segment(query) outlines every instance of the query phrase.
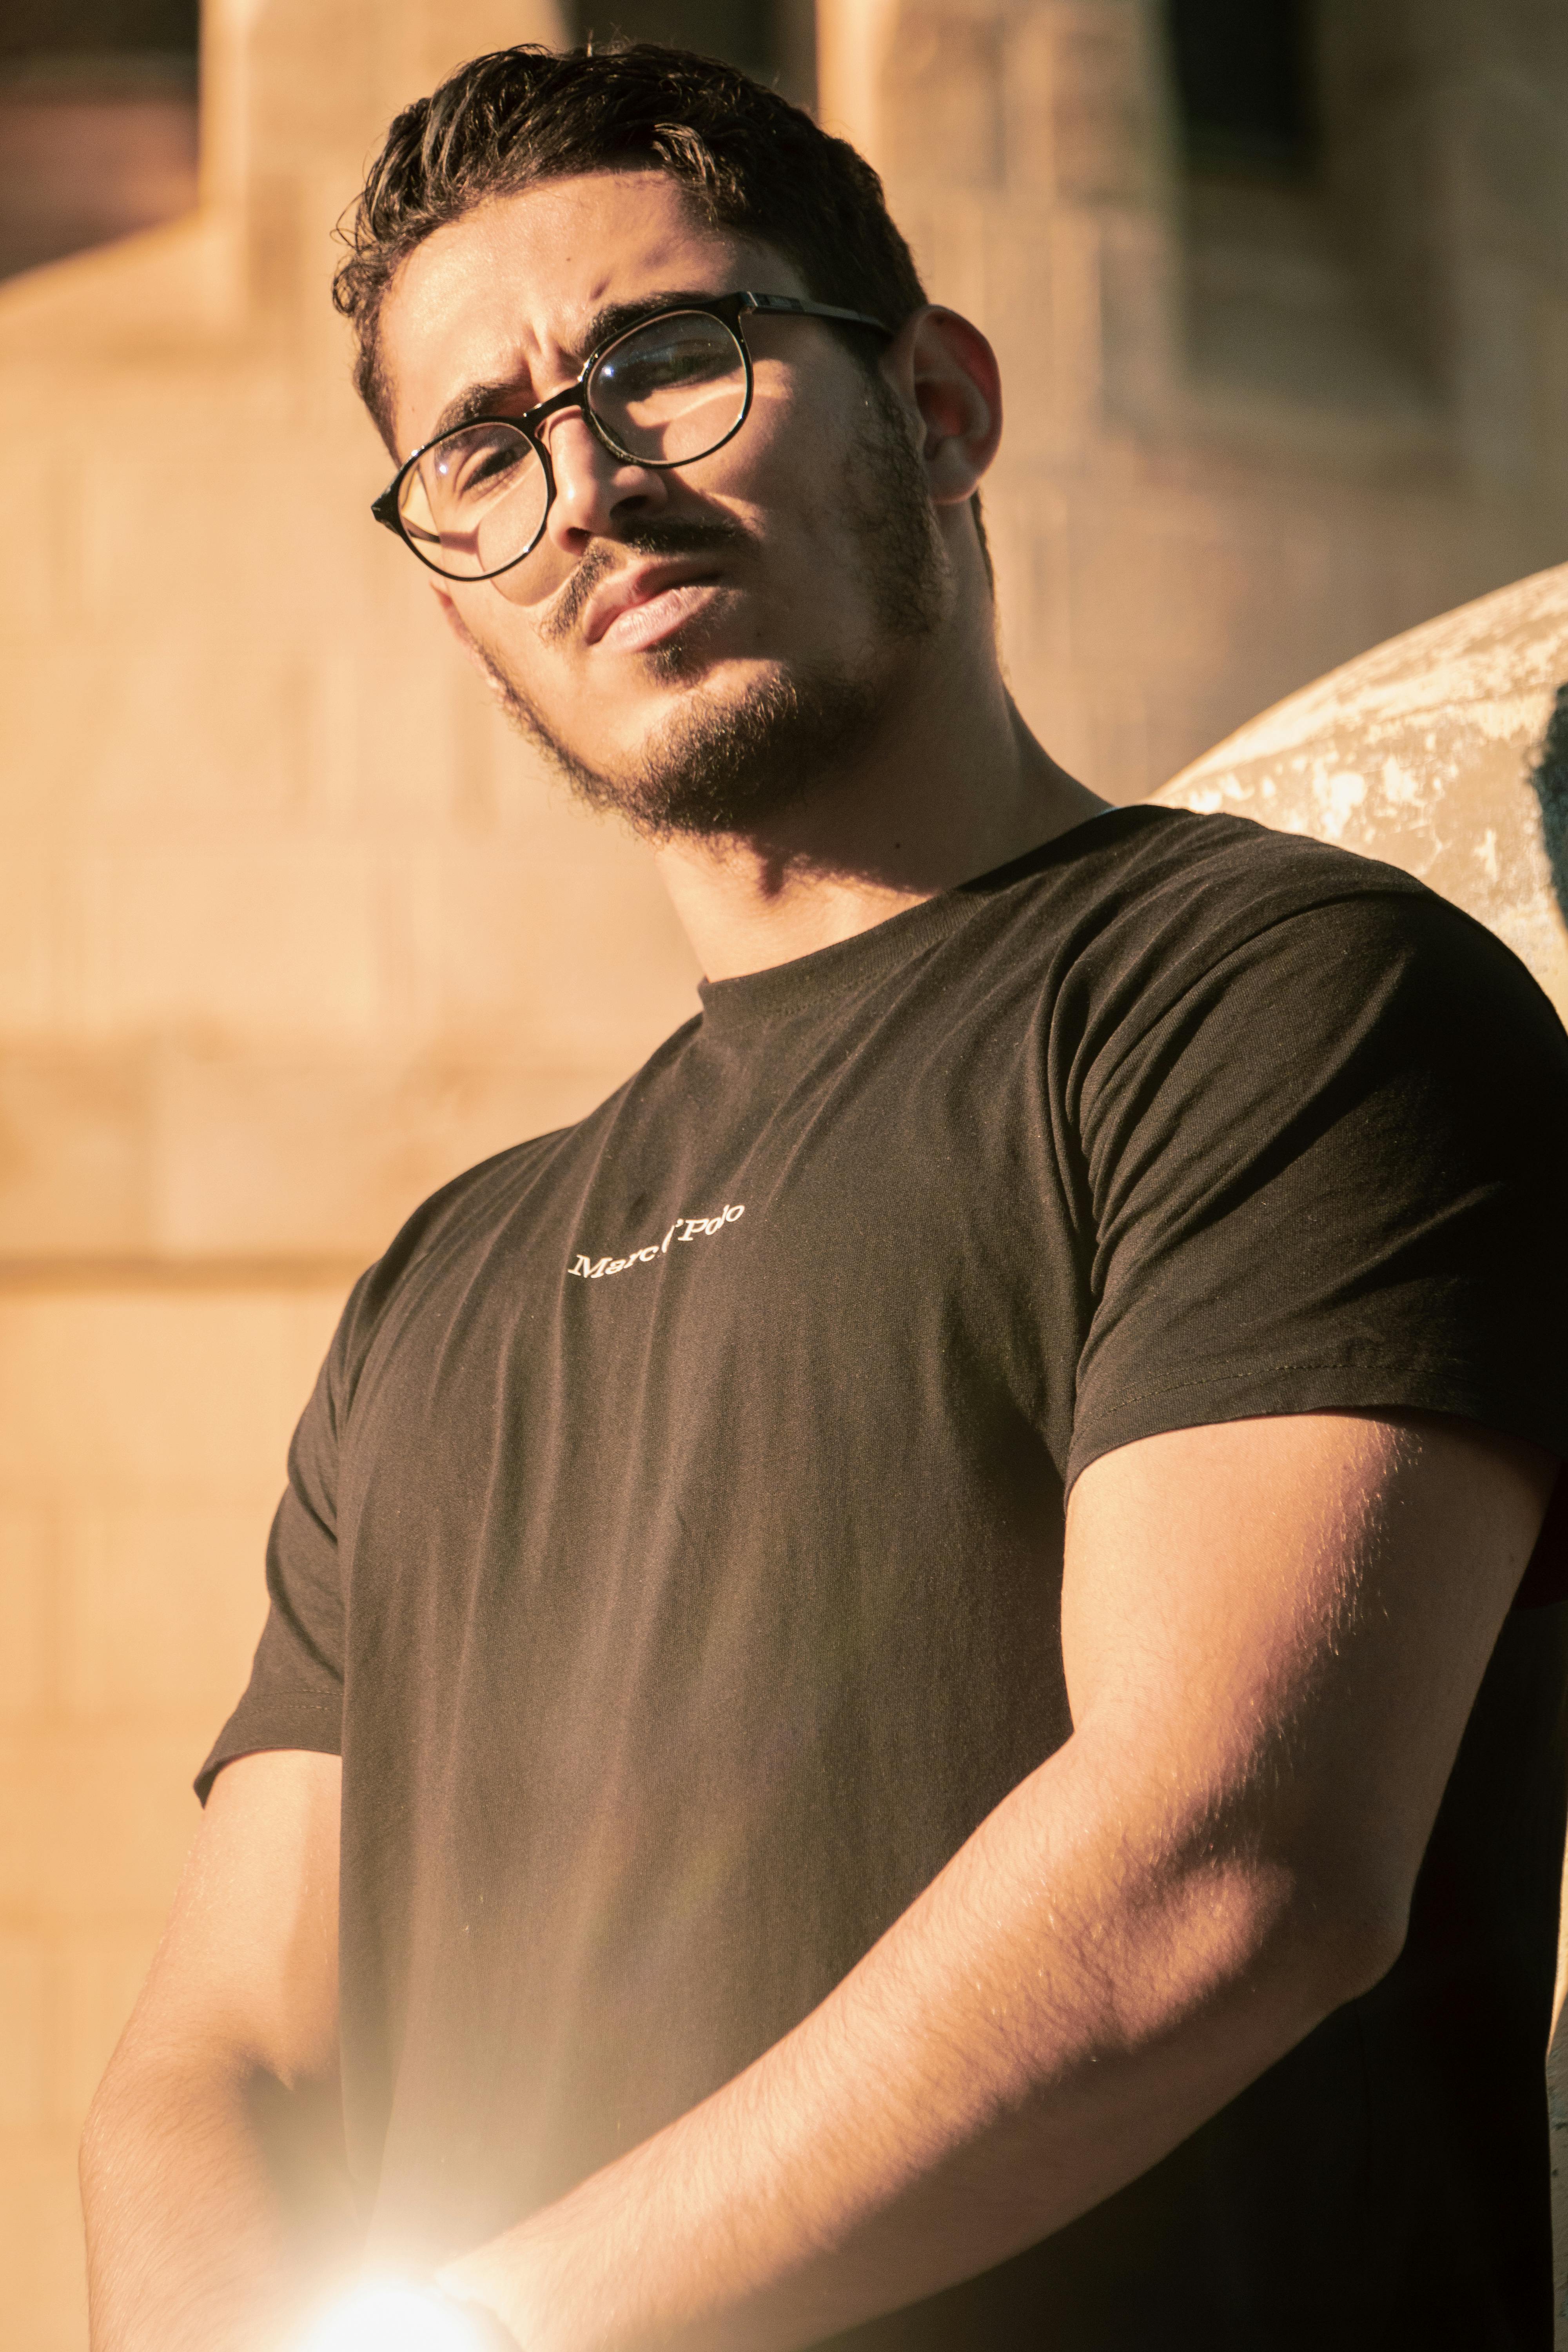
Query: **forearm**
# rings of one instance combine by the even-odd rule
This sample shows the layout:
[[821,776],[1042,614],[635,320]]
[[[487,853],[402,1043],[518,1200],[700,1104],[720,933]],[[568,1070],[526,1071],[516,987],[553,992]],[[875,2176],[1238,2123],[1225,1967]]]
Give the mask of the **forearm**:
[[1070,1745],[991,1816],[933,1885],[822,2006],[732,2084],[552,2208],[449,2270],[450,2284],[492,2303],[531,2352],[639,2352],[647,2347],[785,2352],[978,2273],[1059,2227],[1156,2162],[1352,1991],[1354,1969],[1290,1931],[1297,1890],[1252,1863],[1169,1867],[1128,1854],[1110,1809],[1082,1799],[1093,1767]]
[[83,2142],[80,2171],[88,2245],[91,2352],[275,2352],[291,2323],[331,2270],[330,2246],[346,2234],[346,2199],[328,2163],[302,2154],[313,2116],[289,2113],[289,2094],[252,2072],[210,2061],[204,2063],[116,2063],[97,2095]]

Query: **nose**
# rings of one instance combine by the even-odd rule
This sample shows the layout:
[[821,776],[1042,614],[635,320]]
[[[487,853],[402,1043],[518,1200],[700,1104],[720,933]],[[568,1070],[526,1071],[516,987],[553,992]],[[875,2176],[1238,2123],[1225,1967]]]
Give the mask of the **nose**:
[[658,510],[668,502],[668,488],[661,471],[615,457],[599,439],[580,409],[569,409],[551,419],[545,430],[556,490],[547,520],[545,536],[563,554],[575,561],[592,538],[614,535],[616,524]]

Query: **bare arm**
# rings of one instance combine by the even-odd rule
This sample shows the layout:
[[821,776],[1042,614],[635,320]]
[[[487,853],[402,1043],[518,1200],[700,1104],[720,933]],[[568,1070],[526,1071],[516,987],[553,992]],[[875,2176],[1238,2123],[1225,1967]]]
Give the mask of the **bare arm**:
[[549,2209],[447,2269],[445,2284],[499,2310],[528,2352],[639,2352],[650,2347],[787,2352],[991,2266],[1070,2221],[1159,2160],[1341,2004],[1378,1979],[1399,1952],[1415,1878],[1487,1659],[1537,1534],[1555,1465],[1540,1454],[1452,1422],[1397,1423],[1325,1413],[1172,1433],[1121,1449],[1083,1474],[1069,1513],[1063,1618],[1074,1736],[990,1815],[926,1892],[817,2010],[724,2090]]
[[142,1994],[91,2106],[80,2168],[88,2230],[91,2352],[271,2352],[347,2237],[347,2199],[332,2174],[337,2066],[337,1887],[341,1767],[334,1758],[289,1751],[243,1758],[224,1769],[214,1786],[165,1935]]

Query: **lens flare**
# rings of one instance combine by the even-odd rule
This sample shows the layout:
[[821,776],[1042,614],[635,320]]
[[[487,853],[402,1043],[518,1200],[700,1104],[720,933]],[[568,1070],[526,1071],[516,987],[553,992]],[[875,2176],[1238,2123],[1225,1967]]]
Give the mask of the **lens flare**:
[[359,2288],[322,2315],[299,2347],[299,2352],[484,2352],[485,2337],[456,2304],[434,2292],[388,2281]]

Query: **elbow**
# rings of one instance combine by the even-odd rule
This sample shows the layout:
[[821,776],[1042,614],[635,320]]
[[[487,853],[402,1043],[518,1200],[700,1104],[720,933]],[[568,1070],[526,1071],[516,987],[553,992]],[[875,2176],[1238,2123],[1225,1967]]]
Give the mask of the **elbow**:
[[1145,1945],[1133,1971],[1141,2022],[1167,2027],[1180,2017],[1246,2018],[1261,2037],[1260,2055],[1279,2056],[1342,2006],[1371,1990],[1394,1966],[1403,1948],[1407,1928],[1408,1893],[1341,1868],[1326,1874],[1278,1856],[1220,1859],[1211,1853],[1203,1866],[1183,1872],[1152,1909],[1160,1921],[1157,1937]]
[[1409,1889],[1391,1884],[1378,1872],[1358,1872],[1342,1859],[1329,1872],[1282,1866],[1269,1874],[1272,1884],[1259,1895],[1256,1964],[1247,1976],[1273,1978],[1289,2003],[1299,2009],[1303,2031],[1309,2031],[1336,2010],[1372,1990],[1395,1964],[1404,1948],[1408,1929]]
[[1372,1990],[1392,1969],[1403,1951],[1408,1932],[1409,1892],[1380,1885],[1356,1889],[1342,1885],[1326,1895],[1319,1893],[1304,1908],[1296,1930],[1320,1988],[1324,2014]]

